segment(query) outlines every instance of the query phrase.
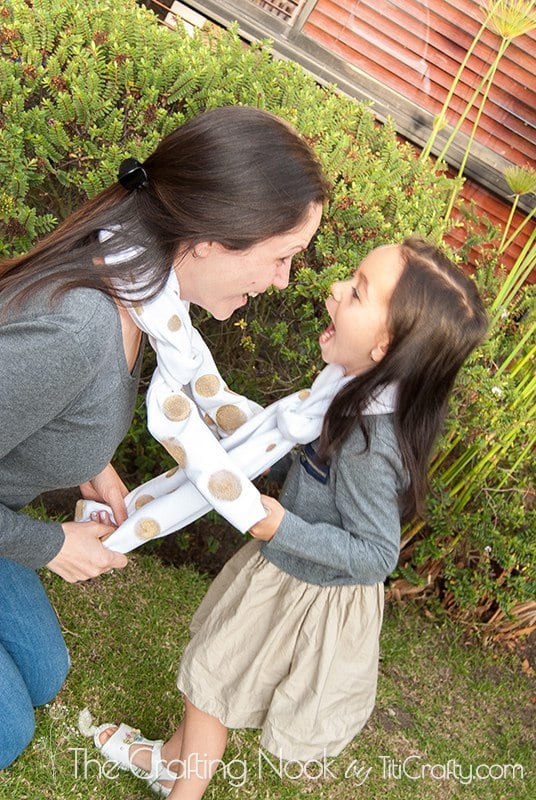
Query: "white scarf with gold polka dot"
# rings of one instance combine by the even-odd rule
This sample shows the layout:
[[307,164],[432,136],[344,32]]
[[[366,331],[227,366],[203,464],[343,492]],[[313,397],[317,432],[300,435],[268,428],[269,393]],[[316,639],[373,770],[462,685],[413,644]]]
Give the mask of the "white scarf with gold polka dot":
[[[311,442],[319,436],[324,415],[333,397],[346,380],[341,367],[331,364],[321,372],[310,389],[294,393],[264,409],[230,390],[220,375],[210,352],[198,331],[192,326],[187,305],[181,298],[175,271],[171,270],[166,286],[152,301],[127,308],[137,326],[146,332],[157,357],[157,364],[146,398],[149,430],[173,457],[178,466],[131,491],[125,499],[129,517],[105,542],[114,551],[126,553],[150,539],[161,537],[180,529],[214,508],[235,527],[244,532],[265,515],[258,491],[251,481],[290,451],[295,444]],[[88,520],[93,511],[111,511],[107,505],[82,499],[77,505],[76,520]],[[367,413],[385,413],[392,409],[392,396],[384,390]]]

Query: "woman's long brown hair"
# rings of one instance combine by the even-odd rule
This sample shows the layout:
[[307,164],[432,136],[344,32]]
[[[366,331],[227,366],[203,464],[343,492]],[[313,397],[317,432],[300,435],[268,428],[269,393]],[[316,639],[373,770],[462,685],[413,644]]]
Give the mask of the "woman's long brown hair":
[[[268,112],[250,107],[228,106],[207,111],[188,121],[162,140],[143,165],[148,177],[148,186],[129,192],[116,183],[87,202],[28,253],[0,263],[0,290],[9,289],[19,296],[52,280],[62,290],[79,286],[92,287],[117,295],[117,281],[124,284],[121,295],[129,299],[150,298],[164,285],[174,258],[200,241],[217,241],[229,249],[242,250],[270,237],[289,231],[303,221],[313,203],[322,203],[328,196],[327,186],[318,162],[311,149],[289,124]],[[131,256],[127,263],[104,259],[129,249]],[[101,230],[112,230],[115,234],[105,242],[99,240]],[[129,282],[137,287],[134,296],[127,291]]]

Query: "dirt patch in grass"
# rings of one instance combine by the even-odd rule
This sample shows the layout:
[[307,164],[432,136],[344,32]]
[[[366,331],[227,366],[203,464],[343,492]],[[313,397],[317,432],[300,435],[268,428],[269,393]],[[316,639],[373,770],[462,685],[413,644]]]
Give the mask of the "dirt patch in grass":
[[165,564],[176,566],[186,565],[195,567],[198,571],[211,577],[215,576],[229,559],[245,544],[246,537],[224,523],[201,520],[188,527],[187,532],[180,534],[172,534],[150,544],[148,550]]

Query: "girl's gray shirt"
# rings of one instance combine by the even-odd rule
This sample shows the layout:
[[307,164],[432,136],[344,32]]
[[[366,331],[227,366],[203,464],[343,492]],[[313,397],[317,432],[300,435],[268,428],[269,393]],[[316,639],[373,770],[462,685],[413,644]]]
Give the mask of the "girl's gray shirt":
[[128,370],[124,352],[120,319],[116,304],[102,292],[92,289],[80,288],[68,291],[51,305],[45,292],[36,292],[20,308],[2,298],[0,325],[0,361],[2,372],[0,383],[0,555],[32,568],[42,567],[55,557],[63,545],[64,535],[60,524],[31,518],[18,510],[45,491],[76,486],[96,476],[110,461],[118,445],[127,433],[133,415],[141,367],[141,352],[132,374]]
[[300,449],[294,458],[279,499],[286,510],[282,522],[273,538],[262,546],[263,555],[282,570],[306,582],[319,585],[374,584],[385,580],[397,564],[400,545],[400,523],[399,498],[409,484],[394,430],[392,414],[365,417],[371,425],[370,446],[367,451],[362,430],[357,426],[331,462],[327,476],[316,470],[307,454],[310,447]]

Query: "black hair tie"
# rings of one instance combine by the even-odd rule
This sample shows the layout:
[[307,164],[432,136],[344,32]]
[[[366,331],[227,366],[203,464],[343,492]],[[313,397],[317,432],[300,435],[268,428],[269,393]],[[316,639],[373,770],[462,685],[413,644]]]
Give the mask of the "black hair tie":
[[127,158],[120,163],[118,174],[118,179],[122,186],[129,191],[146,186],[148,182],[148,176],[142,164],[136,158]]

